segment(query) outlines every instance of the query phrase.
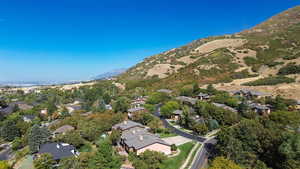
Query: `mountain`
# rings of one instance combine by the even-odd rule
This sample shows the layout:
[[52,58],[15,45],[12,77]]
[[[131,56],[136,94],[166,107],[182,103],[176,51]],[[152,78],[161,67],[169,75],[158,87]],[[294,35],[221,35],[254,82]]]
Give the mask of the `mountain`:
[[[273,92],[269,87],[274,88],[279,87],[278,92],[284,91],[293,98],[300,98],[300,96],[294,96],[295,91],[286,91],[282,88],[295,85],[296,91],[300,93],[299,80],[300,80],[299,73],[295,72],[288,73],[286,77],[291,78],[296,82],[289,81],[289,84],[285,84],[283,79],[264,79],[271,75],[277,77],[280,69],[291,69],[292,63],[296,68],[300,63],[300,5],[289,9],[250,29],[235,34],[211,37],[196,40],[184,46],[167,51],[147,58],[119,76],[119,81],[134,87],[139,86],[145,86],[146,83],[153,88],[168,87],[176,90],[190,85],[196,82],[201,85],[212,83],[221,86],[222,89],[230,90],[236,87],[241,88],[243,83],[258,80],[270,80],[259,87],[247,87]],[[227,88],[226,85],[233,86]],[[282,84],[277,84],[282,81]]]
[[125,72],[127,69],[123,68],[119,69],[117,69],[107,72],[103,73],[92,78],[94,80],[99,80],[113,77],[117,76]]

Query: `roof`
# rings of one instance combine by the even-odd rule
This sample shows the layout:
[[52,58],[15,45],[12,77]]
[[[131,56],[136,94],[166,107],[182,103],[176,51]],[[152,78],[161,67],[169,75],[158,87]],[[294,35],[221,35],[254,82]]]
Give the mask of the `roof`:
[[117,124],[113,126],[113,129],[118,129],[123,130],[121,131],[127,130],[134,127],[139,127],[144,128],[144,126],[138,123],[134,122],[130,120],[126,120],[121,123]]
[[25,118],[30,120],[34,120],[36,116],[34,115],[25,115],[24,114],[23,119]]
[[3,113],[3,115],[8,115],[12,113],[13,113],[14,109],[14,105],[8,105],[7,107],[3,108],[0,109],[0,113]]
[[183,111],[181,110],[176,110],[172,113],[175,115],[182,115]]
[[48,143],[41,145],[39,150],[38,153],[39,154],[48,153],[52,155],[54,160],[60,160],[60,159],[76,155],[76,151],[74,146],[64,143]]
[[74,130],[74,127],[69,125],[66,125],[62,126],[54,131],[54,133],[63,133]]
[[143,107],[136,107],[138,108],[134,108],[128,109],[128,112],[135,112],[145,110],[145,108]]
[[241,93],[246,95],[259,96],[264,96],[269,94],[258,91],[250,90],[246,89],[242,89],[240,90],[234,91],[235,94]]
[[200,92],[197,96],[202,97],[206,97],[206,98],[210,97],[209,94],[203,93]]
[[160,89],[156,91],[159,92],[170,94],[172,93],[172,90],[166,89]]
[[66,107],[71,108],[75,110],[81,110],[82,106],[80,105],[69,105]]
[[270,109],[267,105],[263,105],[256,103],[250,103],[249,106],[251,108],[263,110],[267,110]]
[[216,103],[211,103],[214,105],[221,108],[234,112],[237,112],[237,110],[231,107],[224,104]]
[[197,99],[189,97],[183,96],[179,96],[175,98],[177,99],[175,100],[183,101],[184,102],[188,102],[194,105],[195,103],[196,105]]
[[150,134],[147,130],[138,128],[133,128],[131,129],[126,131],[122,133],[121,137],[124,141],[125,144],[129,147],[131,147],[135,149],[136,150],[141,149],[145,147],[156,143],[165,145],[170,146],[170,145],[155,135],[151,133]]

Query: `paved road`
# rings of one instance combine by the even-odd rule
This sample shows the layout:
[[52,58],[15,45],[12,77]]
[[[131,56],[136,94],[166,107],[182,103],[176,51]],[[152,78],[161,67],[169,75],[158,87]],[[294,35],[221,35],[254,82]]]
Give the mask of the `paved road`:
[[197,135],[190,134],[178,129],[173,126],[165,119],[161,117],[159,112],[158,110],[155,114],[154,112],[154,115],[160,118],[163,123],[163,125],[167,128],[168,128],[173,132],[178,135],[194,140],[202,143],[203,142],[207,139],[206,138],[199,136],[195,136]]
[[212,146],[216,144],[217,140],[212,137],[212,138],[207,139],[203,137],[190,134],[178,129],[173,126],[165,119],[160,116],[159,106],[158,105],[157,110],[154,114],[156,116],[160,118],[166,128],[168,128],[173,132],[178,135],[194,140],[204,144],[203,148],[199,151],[197,153],[195,158],[196,158],[192,165],[191,164],[191,169],[199,169],[203,167],[209,155],[209,151]]

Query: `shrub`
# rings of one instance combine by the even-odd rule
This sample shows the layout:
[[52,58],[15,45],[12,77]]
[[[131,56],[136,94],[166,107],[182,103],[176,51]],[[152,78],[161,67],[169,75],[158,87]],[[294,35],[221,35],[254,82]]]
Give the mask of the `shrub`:
[[300,65],[289,64],[279,69],[278,74],[278,75],[282,75],[295,74],[299,74],[300,72]]
[[171,151],[176,151],[177,150],[177,146],[174,144],[172,144],[171,147]]
[[271,85],[275,85],[283,83],[290,83],[295,82],[295,79],[283,76],[275,76],[273,77],[268,77],[264,78],[249,82],[243,84],[241,85],[248,86],[256,86]]

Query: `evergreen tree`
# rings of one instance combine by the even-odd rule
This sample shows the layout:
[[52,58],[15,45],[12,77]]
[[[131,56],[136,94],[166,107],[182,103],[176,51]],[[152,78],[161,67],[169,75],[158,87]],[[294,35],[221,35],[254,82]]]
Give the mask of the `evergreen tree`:
[[30,129],[28,137],[28,141],[29,147],[31,152],[34,153],[38,151],[40,145],[45,143],[47,142],[49,137],[50,137],[50,133],[47,128],[43,127],[39,127],[38,125],[35,125]]

